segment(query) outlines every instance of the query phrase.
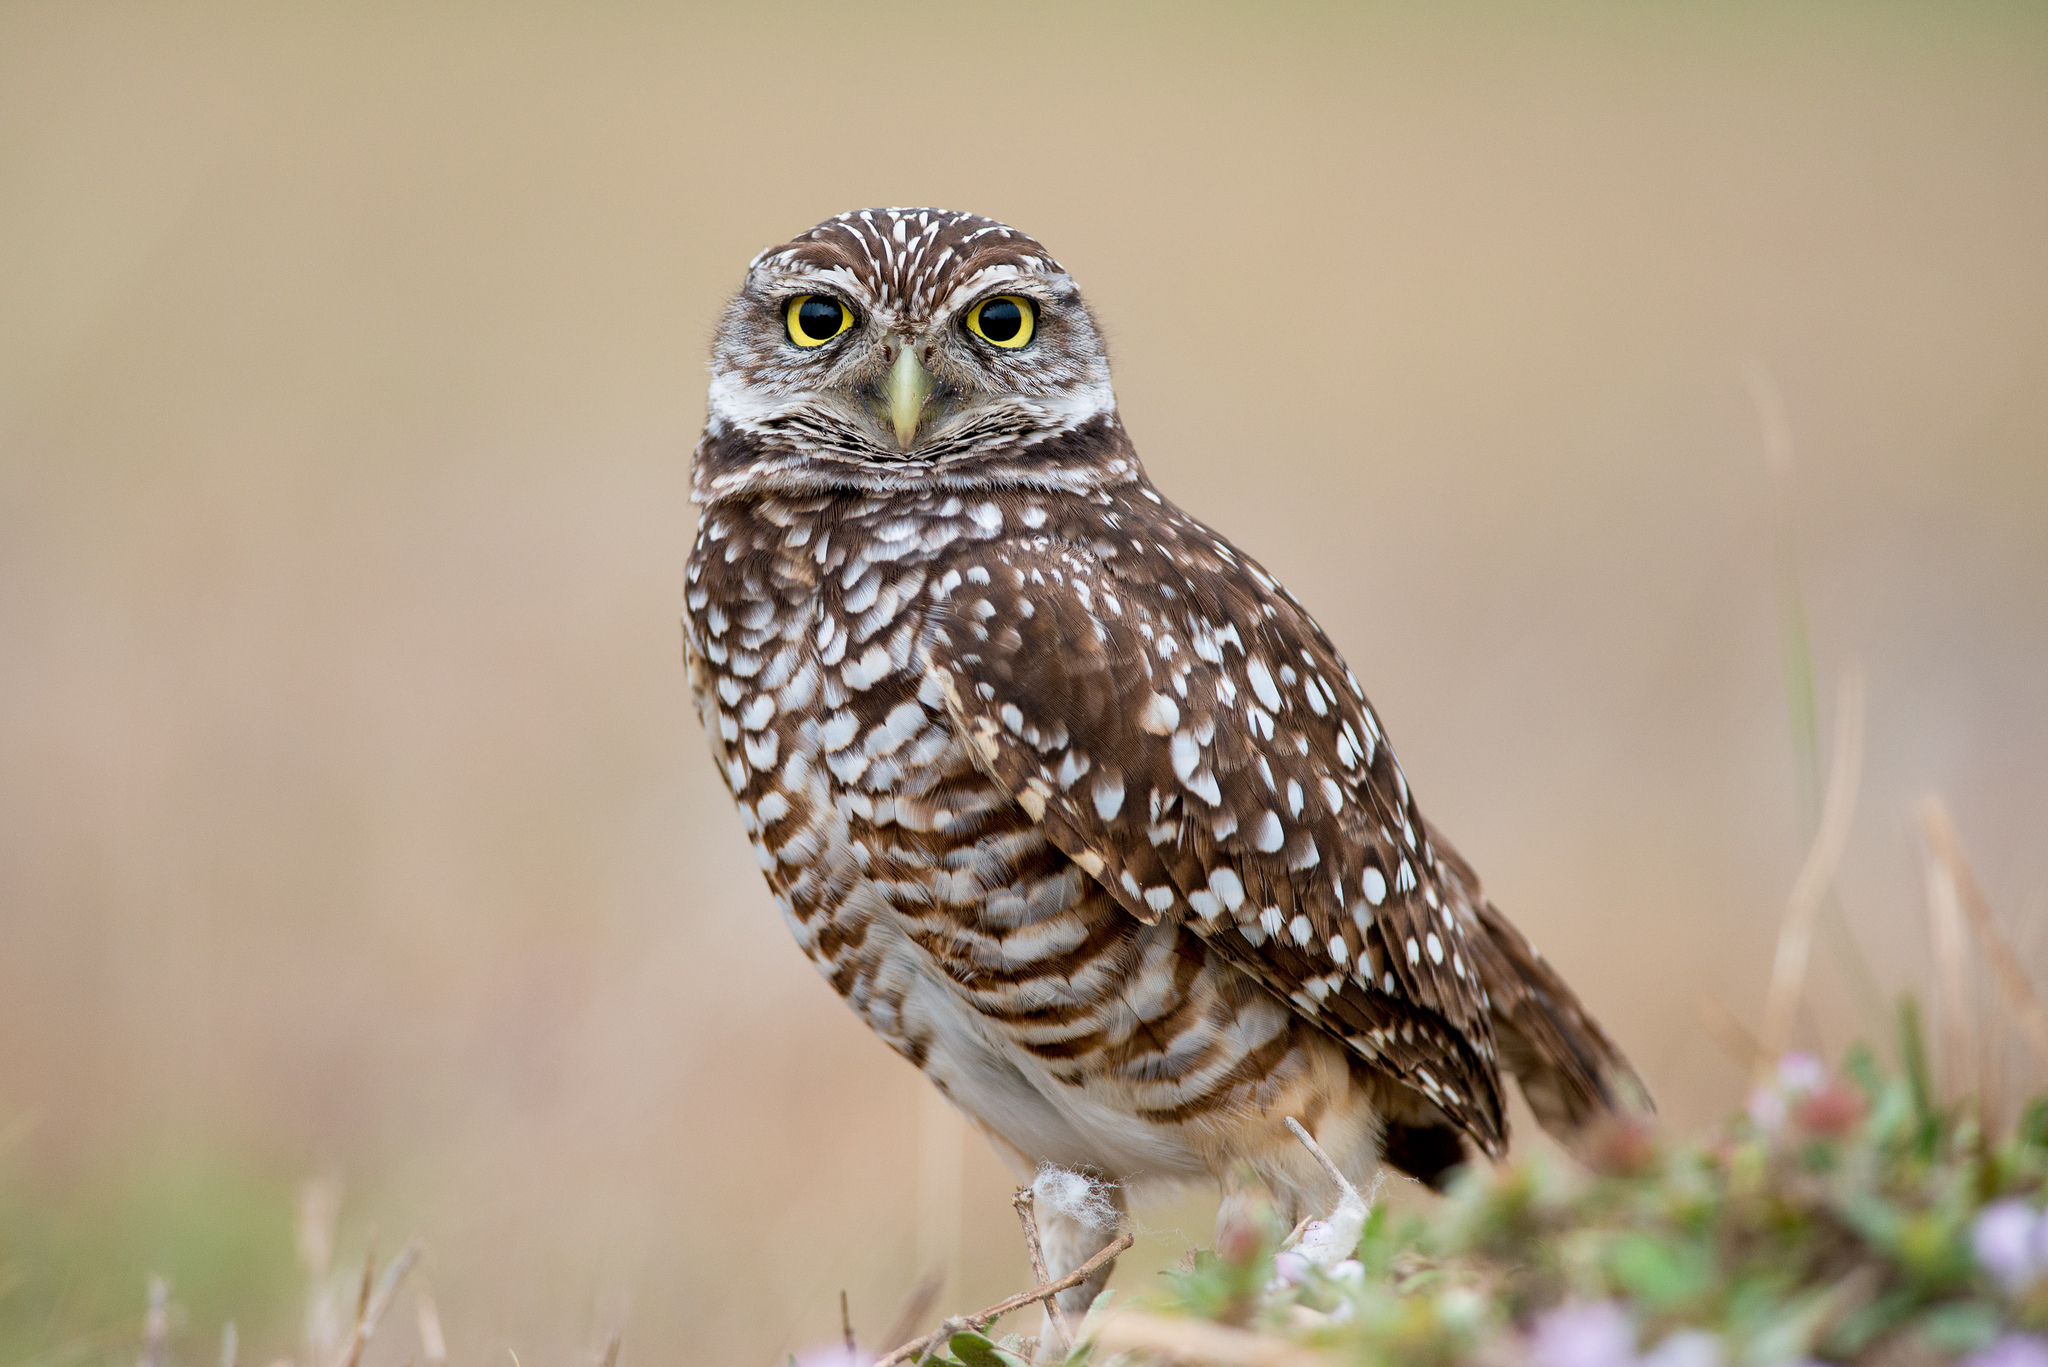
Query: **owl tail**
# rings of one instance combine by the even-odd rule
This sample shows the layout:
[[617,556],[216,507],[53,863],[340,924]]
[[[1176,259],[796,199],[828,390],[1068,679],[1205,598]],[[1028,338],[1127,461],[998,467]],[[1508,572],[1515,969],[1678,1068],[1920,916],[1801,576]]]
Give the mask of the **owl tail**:
[[1584,1008],[1564,981],[1492,904],[1480,902],[1478,916],[1496,953],[1487,981],[1497,1045],[1503,1065],[1515,1077],[1535,1117],[1547,1132],[1569,1147],[1592,1124],[1615,1113],[1643,1112],[1653,1108],[1649,1095],[1631,1065]]

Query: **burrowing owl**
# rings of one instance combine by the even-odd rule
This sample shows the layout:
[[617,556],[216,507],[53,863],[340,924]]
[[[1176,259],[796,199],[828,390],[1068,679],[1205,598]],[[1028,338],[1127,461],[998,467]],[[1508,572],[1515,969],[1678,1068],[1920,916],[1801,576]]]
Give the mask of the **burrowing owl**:
[[[985,217],[925,209],[870,209],[832,219],[755,259],[715,338],[707,427],[693,459],[700,528],[687,573],[686,651],[701,717],[776,901],[806,954],[884,1041],[919,1067],[1026,1174],[1045,1161],[1119,1180],[1217,1178],[1230,1206],[1261,1186],[1286,1209],[1326,1205],[1331,1194],[1282,1119],[1295,1116],[1358,1178],[1380,1162],[1433,1182],[1466,1153],[1504,1149],[1503,1065],[1548,1129],[1571,1132],[1638,1087],[1625,1060],[1421,813],[1360,683],[1308,612],[1250,557],[1157,492],[1120,424],[1101,336],[1071,278],[1035,240]],[[1076,1265],[1110,1237],[1055,1218],[1048,1240],[1056,1272]]]

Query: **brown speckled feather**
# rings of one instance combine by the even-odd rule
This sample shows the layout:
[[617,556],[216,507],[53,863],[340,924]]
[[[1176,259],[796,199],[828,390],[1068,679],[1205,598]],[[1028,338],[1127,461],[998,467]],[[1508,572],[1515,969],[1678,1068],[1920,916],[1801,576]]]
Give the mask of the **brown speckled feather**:
[[1073,502],[1054,515],[1029,497],[992,513],[1022,523],[1019,534],[957,561],[965,575],[925,632],[932,665],[948,683],[949,705],[984,765],[1044,827],[1055,844],[1144,922],[1174,917],[1305,1015],[1428,1097],[1491,1152],[1504,1137],[1488,999],[1466,941],[1483,932],[1462,883],[1440,866],[1381,728],[1357,683],[1314,622],[1253,562],[1141,484],[1102,505]]

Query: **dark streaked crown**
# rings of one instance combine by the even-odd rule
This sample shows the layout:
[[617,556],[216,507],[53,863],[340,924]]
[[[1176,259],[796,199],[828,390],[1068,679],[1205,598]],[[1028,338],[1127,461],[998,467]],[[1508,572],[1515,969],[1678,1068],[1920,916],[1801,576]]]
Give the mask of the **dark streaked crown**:
[[838,215],[798,235],[787,244],[764,251],[751,262],[748,271],[805,272],[828,278],[837,271],[870,299],[877,310],[901,317],[924,318],[964,281],[978,280],[985,271],[1005,270],[1060,277],[1066,272],[1044,247],[1024,233],[989,218],[965,212],[925,208],[869,208]]

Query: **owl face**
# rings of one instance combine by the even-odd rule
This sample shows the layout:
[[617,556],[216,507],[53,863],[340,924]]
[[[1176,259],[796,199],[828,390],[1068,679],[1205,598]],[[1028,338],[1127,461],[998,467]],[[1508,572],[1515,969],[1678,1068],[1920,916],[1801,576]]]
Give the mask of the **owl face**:
[[1114,399],[1100,335],[1073,281],[1039,243],[1004,225],[975,215],[928,209],[868,209],[840,215],[757,257],[722,320],[713,351],[708,437],[739,437],[750,453],[750,482],[784,486],[839,482],[870,488],[879,480],[898,486],[945,479],[989,457],[1017,458],[1031,446],[1114,414]]

